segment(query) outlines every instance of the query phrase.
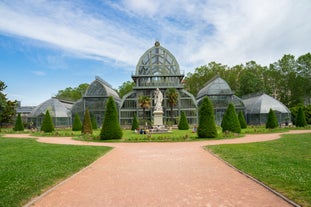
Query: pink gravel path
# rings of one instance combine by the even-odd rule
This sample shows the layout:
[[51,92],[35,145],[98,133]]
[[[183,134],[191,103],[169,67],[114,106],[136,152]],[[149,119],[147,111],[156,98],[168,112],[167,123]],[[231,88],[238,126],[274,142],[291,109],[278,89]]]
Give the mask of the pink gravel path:
[[[219,207],[232,206],[267,206],[292,206],[260,185],[231,168],[208,152],[204,150],[202,146],[228,143],[245,143],[271,140],[280,138],[280,134],[265,134],[263,135],[248,135],[242,138],[227,140],[192,142],[162,143],[100,143],[76,141],[69,138],[53,138],[39,137],[38,141],[47,143],[114,146],[114,149],[83,170],[53,188],[46,193],[30,202],[27,206],[56,207],[117,206],[156,206],[205,206],[210,207],[215,206]],[[13,134],[8,137],[31,137],[28,135],[21,135]],[[305,133],[310,131],[290,131],[289,133]]]

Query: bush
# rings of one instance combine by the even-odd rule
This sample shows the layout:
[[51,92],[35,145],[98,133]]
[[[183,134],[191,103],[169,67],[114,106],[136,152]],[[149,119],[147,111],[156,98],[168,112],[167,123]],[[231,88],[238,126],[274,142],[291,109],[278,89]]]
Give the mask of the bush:
[[13,129],[15,131],[24,131],[24,127],[21,117],[21,116],[19,112],[16,120],[15,125]]
[[266,124],[266,128],[269,129],[273,129],[277,127],[278,127],[278,122],[275,115],[274,111],[270,108],[267,121]]
[[112,97],[110,96],[107,102],[105,115],[100,135],[100,139],[104,140],[115,139],[121,139],[123,134],[123,133],[118,120],[118,116],[116,106],[114,101]]
[[91,134],[93,133],[91,120],[90,117],[89,110],[86,108],[84,115],[83,126],[82,124],[82,129],[81,133],[84,134]]
[[202,101],[199,108],[199,121],[198,125],[197,132],[199,138],[214,138],[218,136],[214,116],[214,110],[212,104],[207,96]]
[[93,114],[91,117],[92,129],[94,130],[98,129],[96,118]]
[[181,117],[178,125],[178,129],[181,130],[187,130],[189,129],[189,125],[185,114],[182,110],[181,115]]
[[133,118],[131,130],[134,130],[139,128],[139,125],[138,120],[136,115],[135,113]]
[[241,128],[239,120],[237,115],[236,112],[234,105],[231,103],[230,102],[226,110],[221,123],[222,131],[224,132],[229,131],[235,133],[239,133],[241,132]]
[[243,113],[241,110],[238,115],[239,122],[241,127],[241,129],[243,129],[247,128],[247,124]]
[[72,128],[73,131],[81,131],[82,127],[81,121],[79,115],[76,113],[74,117],[74,120]]
[[50,115],[49,110],[47,110],[42,123],[41,130],[42,131],[46,132],[50,132],[54,131],[54,127],[53,123],[52,118]]
[[301,108],[303,107],[299,107],[297,115],[296,120],[295,122],[297,127],[303,127],[307,126],[307,124],[305,114],[303,109]]

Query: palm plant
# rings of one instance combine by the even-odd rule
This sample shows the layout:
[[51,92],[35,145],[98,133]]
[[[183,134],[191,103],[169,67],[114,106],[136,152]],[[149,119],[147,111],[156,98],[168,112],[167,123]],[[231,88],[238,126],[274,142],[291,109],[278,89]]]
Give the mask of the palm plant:
[[167,97],[167,101],[170,107],[170,115],[171,117],[170,116],[172,123],[173,121],[173,110],[174,106],[176,106],[178,102],[178,93],[176,89],[174,88],[171,88],[167,89],[166,95]]
[[139,96],[138,102],[140,107],[143,109],[143,118],[145,121],[145,110],[146,108],[150,108],[151,106],[151,101],[150,97],[142,95],[143,96]]

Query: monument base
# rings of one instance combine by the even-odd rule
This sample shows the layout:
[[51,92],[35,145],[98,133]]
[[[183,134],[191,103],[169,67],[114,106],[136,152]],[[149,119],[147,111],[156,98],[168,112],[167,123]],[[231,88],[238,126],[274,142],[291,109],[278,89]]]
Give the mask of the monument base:
[[163,126],[163,111],[155,111],[153,112],[154,116],[154,120],[153,125],[156,126]]

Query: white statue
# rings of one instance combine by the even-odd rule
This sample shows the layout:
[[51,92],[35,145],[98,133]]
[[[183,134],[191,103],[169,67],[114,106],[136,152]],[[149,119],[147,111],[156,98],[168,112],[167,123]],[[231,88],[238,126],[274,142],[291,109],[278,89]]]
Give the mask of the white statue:
[[159,88],[157,88],[154,94],[154,101],[155,107],[155,111],[162,111],[162,107],[163,95],[161,91],[160,92]]

